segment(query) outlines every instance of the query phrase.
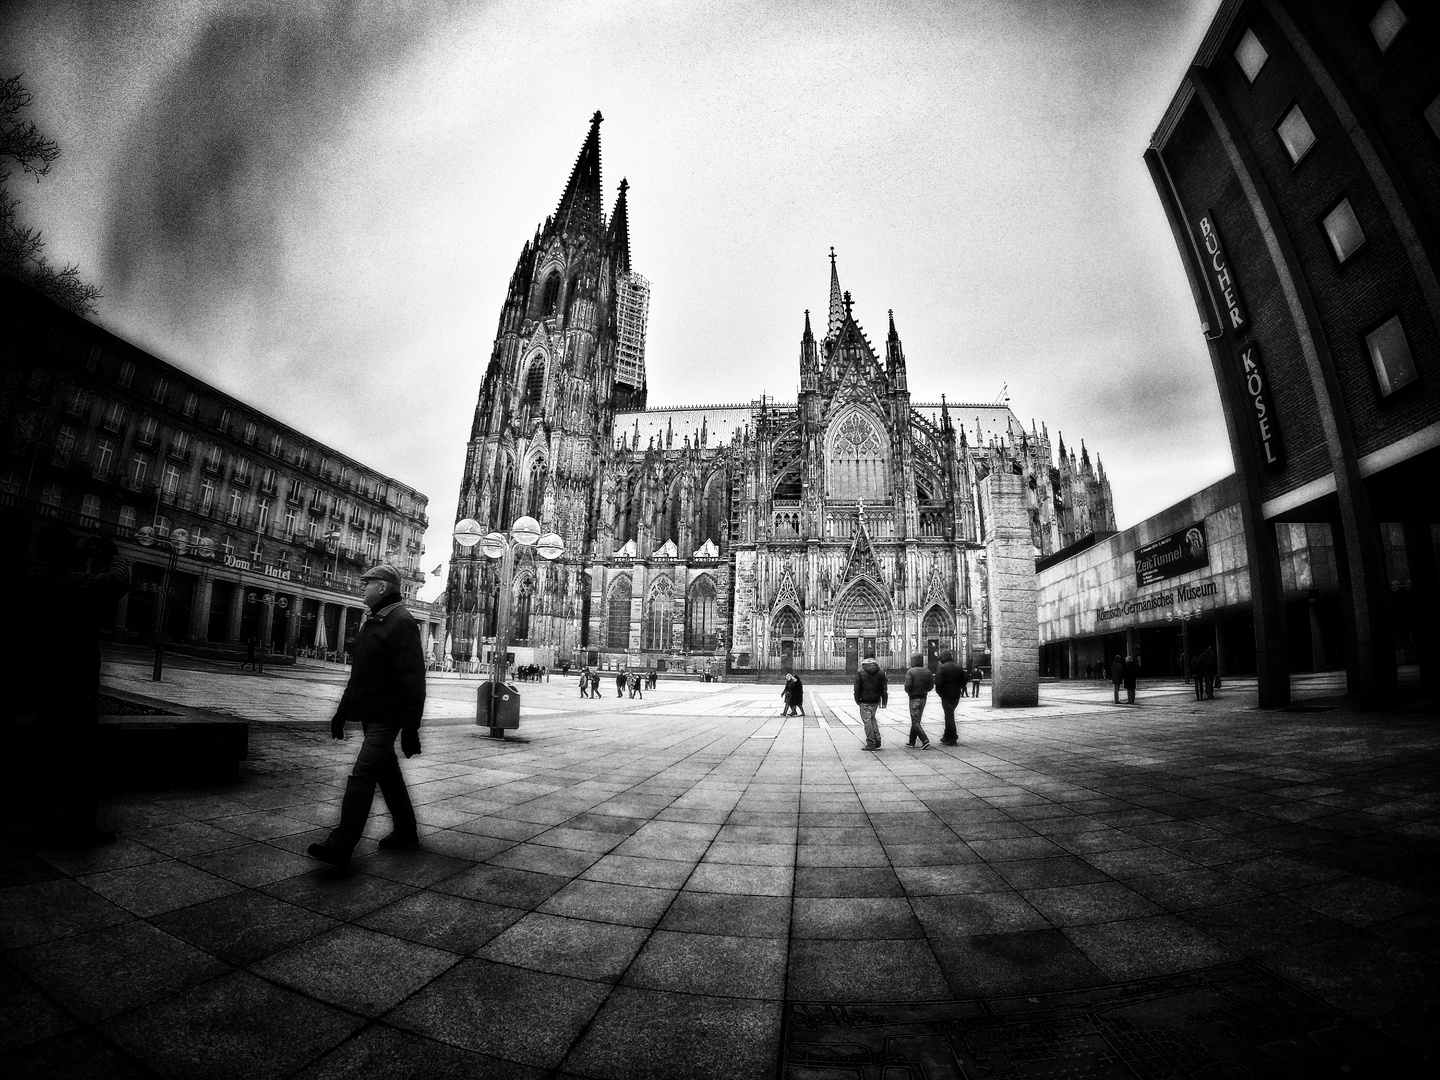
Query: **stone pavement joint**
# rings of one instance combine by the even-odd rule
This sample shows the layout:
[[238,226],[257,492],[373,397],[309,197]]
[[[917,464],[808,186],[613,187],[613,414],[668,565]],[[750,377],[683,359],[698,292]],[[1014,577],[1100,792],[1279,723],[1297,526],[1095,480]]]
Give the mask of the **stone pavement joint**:
[[[381,799],[348,876],[303,856],[331,827],[357,743],[333,741],[324,726],[342,683],[296,670],[275,678],[177,668],[152,685],[145,665],[111,657],[105,670],[111,687],[251,716],[251,755],[238,782],[205,788],[121,792],[107,797],[101,819],[122,834],[116,844],[84,851],[38,846],[13,833],[0,851],[1,1057],[7,1075],[324,1077],[356,1074],[619,1078],[756,1076],[817,1075],[826,1040],[865,1011],[890,1049],[865,1051],[873,1068],[1014,1047],[1019,1012],[1087,1031],[1141,1073],[1144,1060],[1199,1076],[1198,1050],[1236,1025],[1237,1000],[1267,1000],[1298,1061],[1326,1046],[1358,1075],[1436,1051],[1438,731],[1426,715],[1356,713],[1333,701],[1323,713],[1257,713],[1241,688],[1212,703],[1158,691],[1135,710],[1111,706],[1108,686],[1045,685],[1039,708],[1004,712],[969,703],[957,748],[938,746],[939,706],[927,718],[936,750],[909,750],[893,722],[881,754],[864,753],[846,687],[807,692],[807,717],[781,718],[777,686],[662,683],[645,699],[579,700],[574,679],[523,685],[525,743],[489,741],[473,723],[473,684],[432,680],[421,756],[402,762],[424,834],[419,851],[377,852],[374,840],[389,830]],[[1060,1062],[1080,1044],[1039,1047]]]

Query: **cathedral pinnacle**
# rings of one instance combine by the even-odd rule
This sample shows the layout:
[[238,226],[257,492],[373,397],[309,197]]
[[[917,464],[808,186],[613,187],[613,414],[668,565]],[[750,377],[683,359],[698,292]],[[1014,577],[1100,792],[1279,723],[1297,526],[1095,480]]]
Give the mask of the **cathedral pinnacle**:
[[832,339],[836,337],[845,317],[845,312],[842,302],[842,296],[838,280],[835,251],[832,245],[830,250],[831,268],[831,273],[829,303],[829,321],[827,336]]
[[622,177],[614,210],[611,217],[609,237],[617,274],[629,273],[630,268],[630,251],[628,229],[628,213],[627,202],[628,180]]
[[598,231],[604,223],[600,181],[601,165],[599,126],[603,118],[598,109],[592,117],[590,129],[578,155],[564,193],[554,215],[554,222],[562,233],[571,233],[588,225]]
[[844,314],[847,319],[851,318],[852,313],[853,301],[852,296],[848,290],[843,293]]

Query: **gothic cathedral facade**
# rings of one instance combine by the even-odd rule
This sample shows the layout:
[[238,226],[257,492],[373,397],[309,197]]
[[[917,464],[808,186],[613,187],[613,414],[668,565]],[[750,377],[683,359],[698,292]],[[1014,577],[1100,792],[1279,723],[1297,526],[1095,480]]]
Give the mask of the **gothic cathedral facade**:
[[[849,670],[870,650],[889,668],[951,648],[963,663],[987,663],[989,636],[983,512],[977,485],[994,451],[1001,450],[1024,476],[1037,559],[1116,528],[1109,486],[1099,462],[1059,446],[1057,467],[1045,428],[1024,429],[1006,404],[914,403],[908,390],[905,354],[891,313],[882,357],[855,320],[831,251],[828,319],[818,340],[806,311],[800,345],[798,401],[648,409],[642,347],[647,282],[631,269],[625,181],[607,219],[600,186],[600,113],[596,113],[557,209],[524,246],[509,286],[474,416],[457,514],[500,532],[525,513],[562,538],[566,551],[552,563],[520,551],[510,587],[511,642],[535,650],[540,662],[720,671]],[[445,598],[452,651],[457,658],[484,656],[500,607],[499,564],[456,544]]]

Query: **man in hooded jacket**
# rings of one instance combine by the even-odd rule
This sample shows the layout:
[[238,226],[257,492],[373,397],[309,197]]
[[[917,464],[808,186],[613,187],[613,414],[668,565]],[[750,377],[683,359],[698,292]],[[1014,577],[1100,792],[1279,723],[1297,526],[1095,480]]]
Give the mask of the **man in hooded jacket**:
[[872,651],[867,651],[857,671],[854,683],[854,699],[859,708],[867,739],[864,750],[877,751],[881,748],[881,739],[876,718],[876,709],[888,706],[888,681],[885,673],[878,664]]

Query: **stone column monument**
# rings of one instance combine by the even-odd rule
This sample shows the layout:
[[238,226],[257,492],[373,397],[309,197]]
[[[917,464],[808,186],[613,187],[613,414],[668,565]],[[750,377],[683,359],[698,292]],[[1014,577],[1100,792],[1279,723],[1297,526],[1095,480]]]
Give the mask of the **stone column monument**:
[[1009,461],[1001,454],[991,458],[991,470],[981,486],[984,505],[985,545],[988,570],[992,665],[992,705],[996,707],[1022,707],[1038,705],[1039,651],[1036,574],[1032,537],[1027,513],[1022,476],[1011,469]]

